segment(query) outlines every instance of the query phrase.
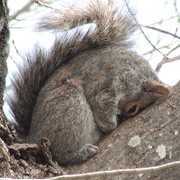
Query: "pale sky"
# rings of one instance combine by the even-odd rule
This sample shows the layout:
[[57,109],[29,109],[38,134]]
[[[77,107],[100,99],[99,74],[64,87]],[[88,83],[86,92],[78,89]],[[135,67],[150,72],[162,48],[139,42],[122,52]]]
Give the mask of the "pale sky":
[[[174,1],[170,0],[130,0],[134,3],[135,3],[138,10],[137,17],[138,15],[138,20],[141,24],[146,25],[152,25],[156,22],[159,22],[163,16],[163,19],[167,19],[171,17],[176,15],[175,12],[173,4]],[[177,62],[170,63],[163,65],[163,66],[159,74],[160,79],[170,85],[174,85],[179,81],[180,77],[180,61],[175,61]],[[160,28],[170,32],[175,33],[177,27],[179,30],[176,34],[180,36],[180,23],[176,25],[177,19],[170,20],[165,21]],[[162,60],[162,56],[160,53],[156,52],[153,56],[150,62],[151,66],[154,68],[157,66],[158,62]],[[146,41],[147,40],[142,40],[140,45],[137,51],[140,54],[142,54],[148,50],[150,46]],[[165,45],[170,43],[173,41],[173,37],[161,33],[161,37],[164,38],[162,42],[164,46]],[[148,36],[149,38],[152,42],[156,42],[157,37],[157,33],[152,31],[150,32],[152,36]],[[170,57],[174,57],[175,56],[180,55],[180,49],[179,49],[172,53]],[[180,1],[178,0],[177,1],[177,6],[180,13]],[[166,54],[170,51],[168,50],[162,50],[162,53]],[[178,44],[176,43],[171,47],[174,47]]]
[[[172,1],[166,0],[130,0],[131,7],[137,10],[137,18],[139,23],[145,25],[154,25],[154,23],[159,22],[162,18],[167,19],[175,15],[176,15]],[[22,52],[30,49],[33,44],[37,41],[42,41],[45,47],[49,45],[53,42],[53,36],[48,33],[40,35],[36,33],[30,31],[27,27],[32,26],[30,21],[21,22],[23,23],[18,23],[13,26],[18,27],[26,27],[24,28],[11,28],[11,36],[14,41],[16,46],[20,52]],[[173,85],[180,79],[180,72],[178,67],[180,67],[180,61],[169,63],[164,65],[159,74],[160,79],[168,84]],[[155,31],[144,28],[144,31],[153,44],[156,44],[157,38],[160,36],[163,40],[161,46],[171,43],[174,37],[163,34],[159,34]],[[137,45],[135,50],[140,54],[143,54],[153,49],[151,46],[143,36],[138,34],[137,39]],[[179,32],[180,30],[180,23],[177,25],[176,23],[177,19],[166,21],[162,24],[160,28],[174,33],[176,29],[179,25]],[[15,11],[21,7],[24,2],[25,5],[28,0],[21,1],[23,0],[9,0],[9,7]],[[157,66],[158,62],[162,60],[162,56],[159,52],[155,52],[152,57],[150,63],[154,70],[156,66]],[[19,56],[15,55],[16,51],[13,45],[11,49],[11,54],[14,60],[19,59]],[[15,66],[11,64],[13,64],[11,58],[10,61],[9,71],[14,70]],[[172,55],[172,57],[179,55],[178,49]],[[169,52],[169,50],[165,49],[160,51],[165,54]],[[74,2],[78,1],[63,0],[63,2]],[[177,3],[178,3],[179,11],[180,13],[180,1],[178,0]],[[149,55],[144,57],[148,60],[149,59]],[[180,36],[180,32],[176,33]],[[17,18],[22,19],[22,16]],[[172,46],[173,48],[177,43]],[[13,11],[10,12],[13,13]]]

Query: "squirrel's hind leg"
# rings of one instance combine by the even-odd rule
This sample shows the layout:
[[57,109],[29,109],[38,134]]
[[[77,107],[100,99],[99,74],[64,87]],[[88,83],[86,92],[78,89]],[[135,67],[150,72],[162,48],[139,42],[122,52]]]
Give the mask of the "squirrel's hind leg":
[[[42,90],[39,95],[36,105],[34,109],[33,117],[30,130],[30,134],[29,139],[31,142],[41,138],[41,137],[45,137],[49,139],[51,143],[50,149],[52,153],[53,159],[61,165],[70,165],[82,162],[97,153],[98,149],[94,144],[98,142],[101,137],[101,133],[98,128],[94,121],[94,117],[91,109],[88,103],[84,94],[82,85],[77,84],[75,80],[67,80],[62,84],[55,87],[52,81],[46,86]],[[51,88],[51,91],[48,89]]]

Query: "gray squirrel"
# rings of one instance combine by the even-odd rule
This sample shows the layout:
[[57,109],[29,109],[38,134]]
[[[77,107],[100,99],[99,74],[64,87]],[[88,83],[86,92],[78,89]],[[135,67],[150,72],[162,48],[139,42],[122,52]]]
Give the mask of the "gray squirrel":
[[[98,147],[94,145],[101,139],[104,133],[108,133],[116,128],[121,120],[137,114],[139,110],[147,106],[158,98],[165,98],[171,94],[171,88],[167,85],[161,82],[146,60],[131,49],[132,42],[130,38],[136,28],[136,26],[130,14],[126,13],[115,7],[110,0],[106,3],[98,0],[94,0],[89,2],[87,6],[83,9],[73,7],[60,11],[54,11],[54,17],[44,18],[42,22],[38,25],[38,29],[60,29],[64,27],[68,29],[76,28],[71,37],[68,31],[64,32],[62,36],[57,36],[50,51],[48,52],[36,45],[33,52],[27,54],[24,60],[25,68],[19,68],[20,73],[15,75],[12,81],[14,94],[9,97],[9,104],[14,118],[18,124],[16,127],[18,134],[23,138],[25,142],[40,144],[40,139],[44,137],[49,139],[51,143],[50,149],[53,157],[60,165],[66,166],[82,162],[94,155],[98,152]],[[95,23],[96,27],[92,31],[91,26],[86,33],[81,31],[80,26],[88,23]]]

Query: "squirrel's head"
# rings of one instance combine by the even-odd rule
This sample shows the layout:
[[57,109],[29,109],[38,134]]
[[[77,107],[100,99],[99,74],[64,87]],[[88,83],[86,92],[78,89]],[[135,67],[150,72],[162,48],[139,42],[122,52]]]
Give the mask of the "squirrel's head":
[[159,98],[165,98],[171,95],[172,89],[172,87],[165,84],[161,82],[151,81],[153,80],[147,80],[142,83],[142,90],[138,97],[135,99],[128,102],[124,105],[124,107],[123,112],[122,110],[124,116],[128,117],[136,115],[139,111],[147,106]]

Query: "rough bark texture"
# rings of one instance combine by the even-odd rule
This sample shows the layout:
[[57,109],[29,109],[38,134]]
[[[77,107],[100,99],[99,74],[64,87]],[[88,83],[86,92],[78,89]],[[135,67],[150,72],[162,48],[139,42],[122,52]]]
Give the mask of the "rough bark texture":
[[6,145],[3,140],[6,140],[9,144],[11,141],[8,134],[8,131],[9,133],[7,126],[4,114],[2,110],[3,100],[3,94],[5,86],[5,80],[7,71],[6,60],[8,56],[9,50],[8,41],[9,37],[8,20],[8,16],[7,1],[5,0],[1,0],[0,3],[0,176],[1,176],[5,173],[3,172],[8,172],[10,167],[9,164],[10,159]]
[[9,50],[8,40],[9,38],[8,18],[8,11],[7,4],[6,0],[1,0],[0,3],[0,123],[4,125],[5,125],[5,123],[2,111],[3,100],[3,96],[5,85],[5,80],[7,72],[7,69],[6,60],[8,56]]
[[[148,167],[152,166],[159,165],[178,160],[180,159],[180,113],[179,109],[180,105],[180,82],[174,87],[173,94],[169,98],[158,100],[153,104],[134,117],[129,119],[121,124],[117,129],[103,139],[98,145],[100,150],[99,154],[98,154],[84,163],[67,168],[69,174],[90,172],[104,170],[110,170],[128,168]],[[179,169],[170,169],[164,172],[144,174],[140,174],[135,176],[126,176],[104,177],[98,179],[140,179],[144,180],[149,179],[158,179],[169,180],[180,179],[180,173]]]

